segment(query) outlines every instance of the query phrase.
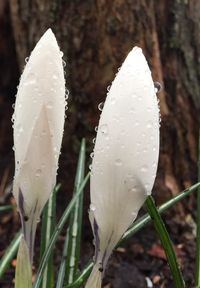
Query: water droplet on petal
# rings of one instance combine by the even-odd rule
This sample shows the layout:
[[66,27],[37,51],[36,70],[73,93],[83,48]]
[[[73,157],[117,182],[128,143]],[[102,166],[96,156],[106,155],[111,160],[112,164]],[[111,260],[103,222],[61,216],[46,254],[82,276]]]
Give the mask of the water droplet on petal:
[[52,78],[55,80],[59,79],[57,78],[59,77],[55,74],[53,74]]
[[42,173],[42,170],[41,169],[37,169],[36,172],[35,176],[38,177],[40,177]]
[[135,186],[131,188],[130,192],[134,193],[137,192],[137,188]]
[[65,100],[67,100],[69,96],[69,91],[70,90],[66,89],[65,98]]
[[95,132],[99,131],[98,130],[98,126],[95,127]]
[[152,123],[150,122],[147,123],[147,127],[148,129],[152,128]]
[[29,57],[26,57],[25,59],[25,63],[27,63],[29,61]]
[[111,87],[111,85],[107,86],[107,92],[109,92]]
[[95,211],[96,210],[96,206],[95,208],[94,204],[91,203],[90,205],[90,209],[91,211]]
[[101,111],[102,111],[104,106],[104,102],[102,102],[98,105],[98,109]]
[[147,170],[147,165],[146,167],[145,165],[141,167],[141,172],[146,172]]
[[122,164],[122,163],[121,159],[116,159],[115,162],[116,167],[117,166],[121,166]]
[[155,81],[154,84],[155,92],[158,93],[161,91],[162,87],[162,86],[159,82]]
[[131,214],[134,219],[137,217],[137,212],[133,211],[132,210]]
[[110,102],[112,105],[115,104],[116,101],[114,97],[113,96],[110,98]]
[[66,65],[66,63],[63,59],[62,61],[63,66],[65,69]]
[[96,138],[95,137],[92,141],[94,145],[96,141]]
[[90,152],[90,156],[93,160],[94,156],[94,152],[92,152],[91,154]]
[[102,124],[99,129],[100,129],[100,130],[103,135],[107,135],[108,133],[108,125],[106,124]]
[[47,109],[50,109],[48,110],[52,109],[52,102],[48,102],[47,105]]

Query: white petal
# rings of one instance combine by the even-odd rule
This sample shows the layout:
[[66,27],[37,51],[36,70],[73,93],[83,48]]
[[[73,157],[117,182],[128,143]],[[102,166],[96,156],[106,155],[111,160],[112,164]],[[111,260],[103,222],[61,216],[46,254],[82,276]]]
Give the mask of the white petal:
[[97,262],[105,268],[106,263],[110,254],[122,235],[134,220],[147,195],[151,193],[152,188],[155,178],[157,168],[159,149],[159,110],[153,82],[149,68],[145,58],[140,48],[135,47],[128,55],[113,83],[106,99],[99,123],[93,158],[91,180],[91,198],[93,218],[97,225],[96,232],[99,238],[99,250]]
[[62,60],[62,55],[53,32],[49,29],[41,38],[32,52],[21,77],[17,94],[14,116],[14,137],[15,159],[15,175],[14,179],[13,192],[18,203],[24,229],[25,238],[30,250],[30,257],[32,253],[36,223],[45,204],[49,197],[56,182],[56,176],[63,132],[65,112],[65,84]]
[[[63,132],[65,108],[65,85],[62,61],[62,56],[55,37],[50,28],[42,37],[32,52],[28,62],[21,77],[17,95],[14,116],[14,137],[15,159],[16,168],[15,177],[15,181],[21,182],[21,178],[18,178],[24,168],[29,176],[33,178],[37,170],[42,168],[40,167],[45,165],[44,174],[49,165],[49,160],[51,163],[51,169],[54,164],[54,174],[57,166]],[[55,185],[55,176],[48,179],[52,190],[52,181]],[[28,193],[31,199],[36,192],[29,192],[24,189],[24,193]],[[41,158],[42,148],[48,154]],[[50,175],[44,175],[47,179]],[[14,194],[19,192],[14,190]],[[50,160],[50,153],[52,159]]]

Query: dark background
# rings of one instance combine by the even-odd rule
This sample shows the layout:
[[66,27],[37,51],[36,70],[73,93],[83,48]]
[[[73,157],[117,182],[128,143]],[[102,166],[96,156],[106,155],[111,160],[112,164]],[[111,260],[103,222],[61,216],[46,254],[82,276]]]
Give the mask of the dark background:
[[[63,52],[66,63],[66,80],[70,94],[58,181],[63,184],[58,198],[58,217],[70,198],[81,137],[86,137],[88,156],[92,149],[92,140],[95,136],[94,128],[97,124],[99,117],[98,104],[104,100],[109,85],[128,52],[136,45],[142,48],[152,70],[154,80],[160,82],[163,88],[159,95],[162,119],[161,128],[161,144],[159,168],[153,194],[159,204],[195,182],[197,178],[197,147],[200,105],[200,1],[194,0],[106,0],[9,0],[0,0],[0,198],[1,204],[14,202],[11,193],[14,164],[12,128],[11,117],[13,112],[12,105],[15,101],[16,87],[27,56],[46,29],[51,27]],[[152,226],[149,225],[122,248],[115,252],[111,260],[105,279],[105,287],[123,288],[130,287],[147,287],[145,277],[149,277],[156,287],[173,287],[163,252]],[[187,287],[192,287],[194,270],[195,217],[196,205],[195,195],[191,195],[167,213],[164,217],[175,247],[186,282]],[[2,214],[0,218],[0,256],[19,228],[19,220],[16,211]],[[87,188],[85,201],[83,244],[81,265],[93,254],[91,230],[87,218],[89,192]],[[9,287],[13,277],[13,270],[11,266],[1,283],[2,287]],[[55,267],[59,260],[59,253],[63,242],[61,237],[57,246],[58,251],[55,261]]]

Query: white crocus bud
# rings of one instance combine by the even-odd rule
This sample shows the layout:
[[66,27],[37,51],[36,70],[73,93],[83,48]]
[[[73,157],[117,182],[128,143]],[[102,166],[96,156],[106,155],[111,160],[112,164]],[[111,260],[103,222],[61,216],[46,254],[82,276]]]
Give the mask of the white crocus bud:
[[123,64],[119,72],[113,82],[105,102],[99,123],[92,164],[91,179],[91,194],[90,219],[95,240],[95,248],[94,267],[86,285],[87,288],[92,288],[101,287],[101,279],[109,257],[112,251],[124,233],[137,216],[139,210],[143,204],[146,196],[150,194],[154,183],[157,169],[159,150],[159,109],[153,81],[150,70],[141,49],[136,46],[128,55]]
[[51,29],[48,29],[38,42],[31,54],[28,60],[21,77],[16,98],[15,109],[13,117],[14,125],[15,174],[14,179],[13,192],[17,202],[22,222],[24,235],[30,252],[30,257],[32,261],[35,233],[37,224],[42,210],[49,197],[56,182],[56,176],[63,132],[65,113],[65,84],[62,57],[63,53],[60,50],[55,37]]

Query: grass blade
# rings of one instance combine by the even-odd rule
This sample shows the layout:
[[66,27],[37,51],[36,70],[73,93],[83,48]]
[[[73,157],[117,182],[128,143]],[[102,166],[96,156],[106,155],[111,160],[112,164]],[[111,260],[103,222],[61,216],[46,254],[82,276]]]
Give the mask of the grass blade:
[[14,205],[1,205],[0,208],[0,212],[2,212],[16,208],[16,206]]
[[[57,282],[56,288],[62,288],[64,283],[69,284],[73,282],[77,272],[80,255],[81,230],[82,222],[82,216],[83,196],[82,192],[77,200],[73,211],[70,215],[70,222],[67,231],[64,245],[62,261],[60,267]],[[83,139],[81,145],[75,180],[74,189],[74,195],[76,194],[84,178],[85,168],[85,139]]]
[[[42,218],[42,227],[41,240],[40,259],[42,259],[42,257],[48,245],[56,224],[56,195],[57,185],[56,187],[52,193],[43,211]],[[54,286],[54,280],[53,259],[53,255],[51,254],[44,272],[41,288],[53,288]]]
[[[118,246],[122,244],[138,231],[140,230],[151,221],[151,218],[148,213],[147,213],[135,221],[124,234],[120,242],[119,242],[117,246]],[[200,183],[199,182],[181,192],[177,195],[169,200],[163,204],[158,208],[159,213],[162,213],[167,210],[178,202],[183,199],[191,193],[195,191],[200,187]],[[89,262],[80,274],[71,285],[66,285],[63,287],[68,288],[75,288],[80,287],[81,284],[86,281],[91,272],[93,266],[93,262]]]
[[13,258],[16,256],[20,241],[22,236],[21,231],[19,231],[15,236],[15,237],[7,248],[3,256],[0,261],[0,278],[1,280],[5,272],[9,266]]
[[58,237],[63,228],[63,227],[67,220],[71,212],[75,205],[78,198],[82,192],[89,179],[90,173],[88,173],[81,184],[81,185],[76,194],[74,195],[69,204],[65,210],[60,220],[56,226],[51,238],[48,246],[41,260],[37,275],[36,280],[33,287],[35,288],[39,288],[43,275],[43,273],[49,258],[51,254],[51,252]]
[[171,272],[173,278],[174,286],[174,287],[179,288],[184,288],[185,284],[183,279],[182,274],[178,265],[176,255],[171,240],[167,231],[164,223],[155,205],[154,200],[152,196],[148,196],[145,202],[145,206],[146,206],[148,212],[152,219],[159,238],[161,242],[164,249]]
[[[200,187],[198,188],[197,199],[197,221],[196,219],[197,224],[196,247],[195,267],[195,286],[196,288],[200,288]],[[199,134],[199,144],[198,151],[198,181],[200,181],[200,132]]]

